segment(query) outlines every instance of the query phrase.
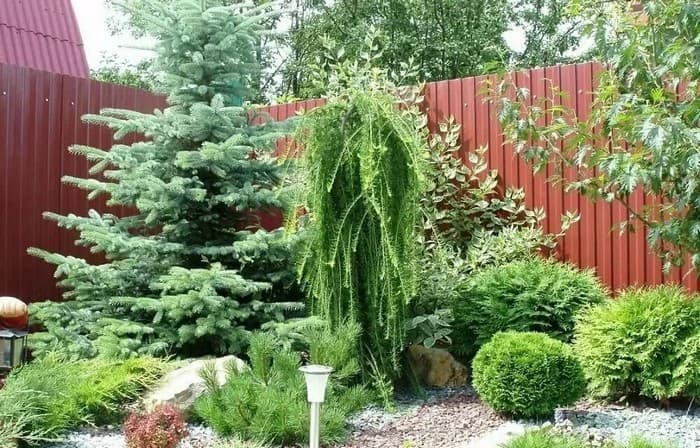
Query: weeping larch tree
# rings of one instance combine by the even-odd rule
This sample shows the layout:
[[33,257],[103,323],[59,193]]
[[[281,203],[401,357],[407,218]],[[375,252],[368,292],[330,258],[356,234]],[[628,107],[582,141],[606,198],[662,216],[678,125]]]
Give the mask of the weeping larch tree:
[[70,151],[92,162],[89,178],[66,177],[64,181],[87,191],[90,198],[106,196],[108,205],[132,211],[120,216],[91,210],[87,216],[44,214],[60,226],[80,232],[76,244],[87,247],[107,260],[100,263],[32,248],[29,252],[57,266],[56,274],[65,291],[65,302],[37,304],[31,313],[46,330],[33,338],[35,354],[56,347],[78,356],[127,356],[172,353],[184,355],[239,352],[245,347],[249,331],[283,317],[284,311],[301,307],[296,298],[287,297],[286,282],[295,281],[290,240],[281,229],[266,232],[254,220],[258,211],[285,208],[284,191],[280,182],[283,167],[271,156],[275,141],[284,133],[281,125],[256,115],[255,106],[245,103],[259,75],[257,49],[264,22],[273,13],[268,5],[255,8],[244,2],[225,7],[221,0],[178,0],[166,7],[159,2],[148,0],[149,9],[158,13],[146,17],[148,32],[158,39],[156,65],[169,92],[167,108],[147,114],[126,110],[107,110],[84,117],[86,122],[111,127],[116,142],[135,132],[147,138],[132,144],[116,144],[109,150],[74,145]]
[[[416,267],[417,221],[420,217],[419,201],[422,194],[422,164],[423,144],[415,122],[420,117],[415,107],[407,104],[400,107],[396,86],[389,81],[386,71],[372,68],[373,56],[368,56],[360,63],[338,63],[325,81],[329,91],[326,104],[305,114],[301,121],[297,136],[304,149],[305,189],[304,204],[309,213],[309,235],[298,269],[309,294],[312,313],[320,316],[336,327],[349,320],[359,323],[362,329],[360,342],[364,366],[373,366],[371,372],[395,379],[399,371],[399,355],[404,346],[406,309],[416,290]],[[369,52],[375,45],[369,37]]]

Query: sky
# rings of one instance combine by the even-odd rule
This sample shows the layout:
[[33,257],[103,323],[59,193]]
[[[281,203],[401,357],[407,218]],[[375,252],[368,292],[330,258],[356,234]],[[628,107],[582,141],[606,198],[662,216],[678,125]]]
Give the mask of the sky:
[[[110,55],[116,54],[119,59],[135,63],[148,56],[149,52],[125,47],[139,45],[138,41],[122,36],[116,37],[111,35],[106,24],[110,18],[110,12],[106,6],[104,0],[71,0],[78,20],[89,66],[92,70],[98,68],[102,61],[102,56],[105,52]],[[511,48],[517,51],[523,46],[523,31],[513,30],[504,34],[505,40]]]
[[103,0],[71,0],[77,17],[89,65],[91,69],[99,68],[103,53],[116,54],[119,58],[132,62],[136,62],[148,56],[148,51],[125,48],[123,46],[138,45],[138,41],[125,37],[116,37],[111,35],[106,24],[110,18],[110,13]]

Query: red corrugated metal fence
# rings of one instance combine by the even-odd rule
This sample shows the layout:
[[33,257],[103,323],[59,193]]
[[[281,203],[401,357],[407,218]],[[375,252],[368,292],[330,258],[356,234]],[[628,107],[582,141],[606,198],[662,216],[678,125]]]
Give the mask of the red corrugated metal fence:
[[[87,255],[86,250],[73,246],[75,234],[69,233],[42,219],[41,213],[48,210],[83,214],[89,208],[101,208],[99,202],[88,203],[84,192],[60,183],[61,176],[68,174],[83,176],[87,173],[87,163],[83,158],[71,156],[65,149],[72,144],[86,144],[106,148],[111,147],[111,135],[108,129],[83,124],[79,119],[85,113],[96,112],[105,107],[122,107],[142,111],[150,111],[165,104],[162,98],[140,90],[14,67],[0,65],[0,158],[2,165],[0,208],[2,215],[0,242],[0,295],[12,295],[31,300],[57,297],[51,266],[26,255],[26,248],[32,246],[78,255]],[[610,288],[617,289],[630,285],[657,284],[664,282],[681,282],[690,290],[698,290],[698,279],[693,275],[682,277],[682,269],[676,269],[668,277],[663,276],[660,262],[648,249],[643,228],[636,233],[620,235],[611,230],[612,224],[625,218],[626,212],[620,204],[594,203],[574,193],[565,193],[561,186],[547,183],[545,174],[533,175],[531,169],[504,144],[496,118],[494,104],[482,100],[482,83],[488,77],[475,77],[428,84],[426,94],[426,106],[431,127],[451,115],[462,125],[462,140],[465,153],[481,145],[489,145],[488,159],[490,167],[499,171],[503,185],[524,187],[529,207],[543,207],[548,215],[543,224],[546,231],[556,231],[561,227],[560,216],[565,210],[579,210],[582,220],[571,229],[559,247],[562,257],[584,267],[593,267]],[[583,116],[590,110],[595,74],[599,67],[593,64],[579,64],[526,71],[515,75],[518,84],[529,87],[535,98],[551,94],[551,85],[560,86],[566,94],[562,100]],[[275,119],[283,120],[300,110],[321,105],[320,99],[263,108]],[[632,205],[638,206],[655,200],[639,192],[632,198]]]
[[74,247],[75,234],[58,228],[54,223],[42,219],[42,212],[47,211],[84,214],[89,208],[104,209],[99,201],[88,202],[83,191],[62,184],[60,180],[63,175],[84,176],[87,172],[87,162],[82,158],[71,155],[66,149],[73,144],[83,144],[106,148],[112,147],[111,133],[107,128],[81,123],[81,116],[87,113],[96,113],[104,107],[118,107],[147,112],[164,105],[163,98],[140,90],[13,66],[0,65],[0,158],[2,170],[0,197],[1,226],[0,247],[0,295],[10,295],[29,300],[57,298],[52,266],[26,254],[26,249],[32,246],[75,255],[86,255],[88,250]]

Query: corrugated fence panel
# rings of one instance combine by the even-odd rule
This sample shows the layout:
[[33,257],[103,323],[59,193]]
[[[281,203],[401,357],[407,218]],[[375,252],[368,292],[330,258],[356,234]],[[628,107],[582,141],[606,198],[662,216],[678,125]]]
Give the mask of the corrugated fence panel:
[[[88,167],[87,161],[68,153],[67,148],[74,144],[86,144],[108,149],[113,144],[111,131],[106,128],[82,123],[81,116],[108,107],[150,112],[165,105],[164,98],[144,91],[12,66],[0,65],[0,161],[2,168],[0,199],[1,222],[0,243],[0,295],[11,295],[30,300],[58,298],[52,267],[26,254],[27,247],[39,247],[47,250],[100,259],[74,244],[76,234],[57,228],[55,224],[40,217],[43,211],[84,214],[91,208],[106,213],[125,214],[128,210],[106,208],[103,197],[89,202],[84,192],[60,182],[63,175],[86,176]],[[486,98],[486,81],[494,81],[494,77],[481,76],[427,84],[424,104],[430,128],[436,130],[440,122],[452,116],[461,127],[462,159],[467,160],[468,153],[481,146],[489,146],[487,157],[489,168],[499,171],[500,188],[521,187],[525,190],[527,206],[544,208],[547,216],[543,224],[546,231],[557,232],[561,226],[561,215],[566,211],[579,211],[582,220],[570,230],[558,248],[560,257],[582,266],[593,268],[613,291],[632,285],[679,282],[691,290],[698,290],[698,278],[693,274],[686,276],[687,267],[674,270],[670,276],[663,276],[659,259],[649,252],[644,229],[620,235],[612,226],[626,218],[627,212],[622,204],[594,203],[545,180],[556,170],[552,164],[542,173],[535,174],[503,141],[502,132],[495,115],[497,106]],[[518,72],[511,75],[519,85],[531,89],[531,102],[547,96],[546,108],[559,104],[572,108],[583,118],[590,112],[593,91],[600,68],[597,64],[578,64]],[[263,107],[262,111],[269,119],[282,120],[323,104],[323,100],[315,99],[295,103]],[[289,137],[278,141],[277,153],[295,155],[298,151]],[[630,206],[635,208],[655,202],[655,198],[636,192],[630,199]],[[279,215],[261,217],[265,223],[280,220]],[[129,135],[123,143],[128,144],[142,137]],[[574,179],[574,172],[569,169],[563,171],[566,178]],[[565,93],[560,97],[552,93],[555,86]]]
[[13,295],[30,301],[60,297],[53,276],[53,267],[26,253],[27,248],[32,247],[98,259],[86,249],[76,247],[74,243],[76,233],[60,229],[52,222],[41,218],[44,211],[83,214],[90,208],[105,211],[104,198],[89,202],[84,192],[60,182],[64,175],[83,177],[87,174],[88,164],[83,158],[71,155],[66,149],[73,144],[82,144],[108,148],[112,145],[111,131],[106,128],[82,123],[81,116],[86,113],[96,113],[106,107],[122,107],[147,112],[164,106],[164,98],[144,91],[46,72],[0,64],[0,161],[2,168],[0,199],[1,225],[0,240],[0,295]]

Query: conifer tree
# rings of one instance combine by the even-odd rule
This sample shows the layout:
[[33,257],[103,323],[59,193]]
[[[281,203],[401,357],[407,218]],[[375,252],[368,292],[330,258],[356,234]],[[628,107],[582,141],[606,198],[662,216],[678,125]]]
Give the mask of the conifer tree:
[[90,198],[106,195],[108,206],[123,207],[131,211],[121,216],[91,210],[87,216],[61,215],[47,211],[45,217],[80,233],[76,243],[102,255],[106,261],[97,264],[79,258],[31,248],[29,252],[57,266],[56,274],[65,290],[65,302],[37,304],[32,312],[46,330],[34,339],[35,351],[41,352],[57,345],[79,356],[132,356],[136,354],[188,354],[238,352],[246,343],[248,331],[266,322],[281,319],[285,311],[301,306],[285,287],[294,278],[291,256],[292,241],[281,230],[263,231],[254,219],[258,211],[285,208],[285,189],[280,184],[282,166],[271,156],[274,143],[284,132],[285,125],[260,117],[245,100],[259,73],[256,50],[260,35],[266,32],[260,24],[274,13],[269,6],[255,8],[244,2],[225,7],[222,0],[178,0],[167,9],[158,2],[148,0],[159,13],[148,18],[148,30],[158,39],[156,67],[162,72],[169,92],[169,107],[151,114],[109,109],[83,118],[89,123],[110,126],[117,141],[134,132],[146,136],[146,140],[131,144],[117,144],[109,150],[74,145],[69,151],[92,162],[89,178],[66,177],[63,181],[87,191]]

